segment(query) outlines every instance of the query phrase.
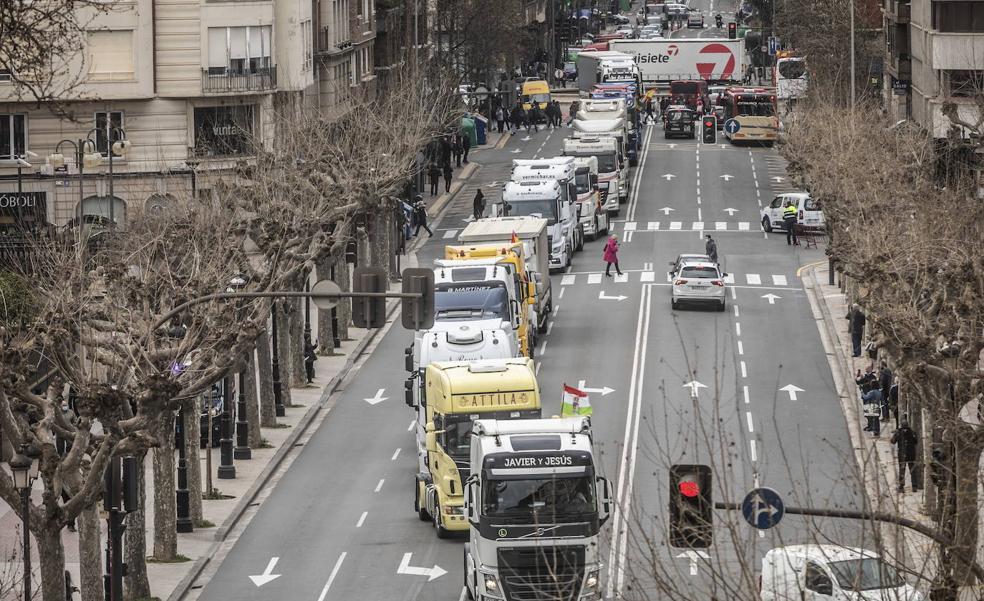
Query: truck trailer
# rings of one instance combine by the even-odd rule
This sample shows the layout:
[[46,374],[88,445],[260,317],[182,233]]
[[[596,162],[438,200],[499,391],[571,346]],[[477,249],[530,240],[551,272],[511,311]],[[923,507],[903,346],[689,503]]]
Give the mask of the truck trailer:
[[639,69],[642,82],[650,85],[665,84],[675,80],[701,79],[706,81],[723,83],[740,81],[744,72],[744,53],[742,40],[704,38],[614,40],[610,43],[613,50],[633,56]]

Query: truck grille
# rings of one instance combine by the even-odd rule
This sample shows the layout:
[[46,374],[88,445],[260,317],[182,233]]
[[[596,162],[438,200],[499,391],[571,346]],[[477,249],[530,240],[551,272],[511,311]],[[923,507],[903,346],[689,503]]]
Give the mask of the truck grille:
[[498,553],[498,564],[506,601],[572,601],[578,598],[584,574],[584,562],[585,550],[583,546],[560,546],[558,547],[543,547],[499,548]]
[[609,193],[607,187],[603,189],[599,189],[600,199],[601,204],[604,206],[607,202],[608,197]]

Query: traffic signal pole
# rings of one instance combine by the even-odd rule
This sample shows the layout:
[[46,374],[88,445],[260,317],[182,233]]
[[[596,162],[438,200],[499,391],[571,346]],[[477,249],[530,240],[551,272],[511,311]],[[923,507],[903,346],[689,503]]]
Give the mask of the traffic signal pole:
[[[895,524],[915,531],[948,548],[953,548],[953,541],[941,533],[919,522],[887,512],[877,511],[860,511],[841,509],[825,509],[785,506],[783,511],[787,514],[841,518],[874,521]],[[741,503],[715,502],[713,507],[720,510],[741,511]],[[975,561],[968,561],[969,567],[979,581],[984,582],[984,569]]]

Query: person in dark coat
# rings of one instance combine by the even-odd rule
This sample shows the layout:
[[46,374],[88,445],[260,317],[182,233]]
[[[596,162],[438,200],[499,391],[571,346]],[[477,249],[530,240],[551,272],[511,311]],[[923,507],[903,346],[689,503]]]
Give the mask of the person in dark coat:
[[705,252],[713,263],[719,264],[717,247],[716,242],[711,236],[710,234],[706,234]]
[[860,396],[863,414],[866,420],[866,425],[863,431],[871,431],[875,437],[880,436],[880,411],[882,400],[877,376],[870,370],[862,376],[859,371],[856,381],[860,390]]
[[580,103],[577,99],[571,102],[569,109],[568,122],[568,126],[571,126],[573,122],[576,118],[577,113],[580,107]]
[[480,188],[477,192],[473,200],[473,216],[475,220],[481,219],[483,217],[486,205],[483,192]]
[[918,444],[918,438],[909,425],[907,420],[903,419],[891,438],[891,442],[896,445],[897,453],[898,469],[897,492],[904,492],[906,469],[909,473],[913,493],[919,490],[914,469],[916,458],[916,448]]
[[466,165],[469,162],[468,157],[471,143],[470,136],[466,134],[462,134],[460,136],[462,151],[462,155],[463,161]]
[[314,367],[314,363],[317,359],[316,351],[317,345],[312,342],[310,334],[305,334],[304,339],[303,358],[305,369],[307,384],[313,384],[315,374]]
[[525,109],[518,102],[512,110],[511,117],[512,130],[510,134],[514,135],[522,127],[526,120]]
[[883,399],[881,421],[887,421],[890,416],[890,392],[893,376],[892,372],[888,367],[886,361],[882,360],[880,363],[879,376],[879,383],[882,394],[882,401]]
[[450,192],[450,190],[453,174],[453,170],[450,163],[444,165],[443,170],[443,175],[445,182],[445,193]]
[[543,120],[543,115],[538,102],[531,102],[531,108],[528,112],[527,126],[526,127],[528,133],[532,127],[534,133],[538,133],[538,125],[541,120]]
[[430,183],[430,194],[432,197],[438,195],[438,187],[441,174],[441,169],[435,163],[431,163],[427,171]]
[[852,357],[860,357],[862,352],[862,343],[866,320],[865,316],[858,304],[852,304],[847,317],[849,321],[848,330],[851,335],[852,345]]
[[450,136],[442,136],[440,144],[440,165],[450,164],[452,153],[452,146]]
[[463,151],[462,138],[461,134],[454,134],[451,139],[452,152],[455,162],[456,167],[461,167],[462,163],[462,155]]
[[433,231],[428,227],[427,218],[426,206],[424,203],[422,196],[418,195],[413,199],[415,200],[414,209],[414,214],[416,225],[415,236],[419,234],[421,228],[425,229],[428,232],[429,236],[433,236]]

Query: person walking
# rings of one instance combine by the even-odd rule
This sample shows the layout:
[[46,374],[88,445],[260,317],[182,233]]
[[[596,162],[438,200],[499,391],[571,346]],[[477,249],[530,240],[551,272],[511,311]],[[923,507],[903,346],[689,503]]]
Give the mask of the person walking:
[[908,470],[912,487],[912,493],[919,490],[914,469],[916,458],[916,449],[919,439],[909,425],[907,419],[903,418],[899,426],[891,437],[891,443],[896,445],[897,453],[898,469],[897,492],[904,492],[906,471]]
[[878,386],[877,379],[873,374],[867,374],[870,376],[863,385],[862,389],[861,399],[863,407],[863,413],[866,419],[867,423],[865,430],[872,432],[874,437],[880,437],[880,416],[882,400],[881,397],[881,391]]
[[440,165],[444,165],[450,163],[452,156],[452,145],[450,136],[445,135],[441,137],[440,148]]
[[443,166],[443,175],[445,182],[445,192],[449,194],[453,175],[453,170],[451,165],[448,163]]
[[545,128],[548,127],[553,130],[554,116],[554,110],[552,102],[548,102],[544,110],[544,115],[546,122]]
[[452,152],[455,162],[455,167],[461,167],[462,153],[463,150],[462,145],[462,138],[461,134],[457,133],[452,136],[451,141]]
[[887,364],[883,359],[880,363],[880,367],[878,376],[879,380],[879,384],[882,394],[882,408],[881,421],[888,421],[890,414],[890,392],[892,385],[893,374]]
[[416,224],[415,236],[419,235],[421,228],[425,229],[432,238],[434,232],[428,227],[427,218],[426,206],[421,195],[416,195],[414,199],[415,200],[414,209],[414,216]]
[[783,213],[783,219],[784,225],[787,235],[787,245],[799,245],[796,233],[797,215],[797,210],[791,201],[787,200],[784,204]]
[[526,119],[525,110],[519,102],[513,107],[511,116],[512,128],[511,135],[515,135],[523,125]]
[[427,171],[430,183],[430,194],[432,197],[437,195],[439,182],[441,175],[441,170],[436,163],[431,163],[429,166]]
[[531,103],[531,108],[528,112],[527,129],[528,133],[532,127],[535,133],[539,133],[538,124],[543,118],[543,113],[538,102],[535,101]]
[[717,265],[719,265],[718,254],[717,246],[715,241],[709,233],[705,235],[706,240],[705,247],[705,254],[709,257],[711,261]]
[[316,355],[317,344],[312,342],[310,334],[304,334],[303,359],[307,384],[313,384],[315,375],[314,362],[317,361],[317,353]]
[[471,143],[471,139],[470,135],[466,134],[462,134],[460,137],[462,150],[462,158],[464,165],[469,163],[468,157]]
[[502,106],[498,106],[494,114],[495,118],[497,127],[497,132],[501,134],[504,132],[504,128],[506,119],[506,110]]
[[646,124],[651,121],[656,123],[655,109],[653,100],[652,96],[647,96],[644,103],[645,111],[645,117],[642,123]]
[[554,110],[555,127],[561,127],[563,120],[563,115],[562,108],[558,100],[553,100],[552,103]]
[[476,221],[483,217],[486,205],[484,195],[481,189],[476,191],[473,201],[473,216]]
[[852,347],[852,357],[860,357],[862,352],[862,343],[866,321],[866,317],[857,303],[851,305],[847,316],[848,322],[848,330],[851,335]]
[[570,105],[569,109],[568,122],[568,126],[572,126],[573,121],[575,120],[580,107],[580,102],[577,100],[573,100]]
[[610,269],[613,264],[616,269],[617,275],[622,275],[619,264],[618,255],[619,245],[617,235],[612,234],[606,242],[603,253],[603,259],[606,264],[606,276],[611,278]]
[[556,68],[554,74],[555,80],[558,86],[562,88],[566,87],[565,78],[565,71],[561,68]]

